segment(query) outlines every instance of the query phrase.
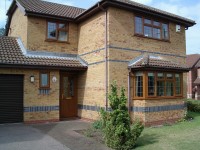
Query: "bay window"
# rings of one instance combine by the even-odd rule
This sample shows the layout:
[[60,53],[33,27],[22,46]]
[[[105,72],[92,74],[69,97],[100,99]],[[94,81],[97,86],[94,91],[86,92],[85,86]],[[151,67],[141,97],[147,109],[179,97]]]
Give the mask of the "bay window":
[[182,96],[182,73],[161,72],[152,71],[143,71],[139,72],[135,72],[134,75],[134,98],[159,98],[168,97],[172,98],[175,97]]

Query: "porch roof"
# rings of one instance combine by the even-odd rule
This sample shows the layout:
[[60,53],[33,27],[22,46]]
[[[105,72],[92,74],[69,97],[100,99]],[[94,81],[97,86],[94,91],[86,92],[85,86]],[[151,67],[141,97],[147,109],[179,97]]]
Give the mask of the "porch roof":
[[163,69],[168,71],[169,70],[174,70],[178,71],[185,72],[189,71],[189,69],[186,65],[182,64],[180,64],[171,60],[168,60],[158,56],[149,55],[147,54],[148,55],[143,55],[136,58],[131,61],[130,61],[128,66],[129,68],[134,70],[141,69],[156,69],[163,70]]
[[56,53],[41,51],[29,51],[25,49],[20,39],[19,38],[11,37],[2,37],[4,36],[0,37],[0,66],[3,67],[7,67],[28,68],[46,68],[53,69],[74,70],[80,70],[87,69],[87,65],[85,61],[81,59],[78,55],[67,54],[61,53]]

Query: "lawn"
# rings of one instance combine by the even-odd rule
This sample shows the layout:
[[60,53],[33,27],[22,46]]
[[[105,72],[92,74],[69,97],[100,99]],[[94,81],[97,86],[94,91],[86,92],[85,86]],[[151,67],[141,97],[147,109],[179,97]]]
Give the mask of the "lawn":
[[195,150],[200,149],[200,113],[189,112],[190,115],[194,117],[194,120],[185,122],[181,122],[171,126],[165,126],[154,128],[145,128],[142,134],[138,140],[135,150]]

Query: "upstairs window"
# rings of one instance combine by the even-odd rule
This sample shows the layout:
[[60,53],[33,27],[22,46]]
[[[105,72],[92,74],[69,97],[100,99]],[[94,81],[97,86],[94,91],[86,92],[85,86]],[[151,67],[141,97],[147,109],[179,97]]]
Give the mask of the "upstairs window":
[[65,23],[49,22],[47,22],[47,40],[51,41],[55,41],[66,42],[68,41],[68,27],[69,25]]
[[138,99],[145,98],[163,98],[167,97],[174,98],[172,97],[182,96],[182,88],[183,90],[182,83],[182,73],[170,73],[162,72],[148,71],[145,71],[141,72],[135,72],[134,75],[134,97],[135,99],[140,98]]
[[138,35],[150,38],[162,40],[169,40],[169,29],[168,24],[160,22],[161,21],[153,20],[151,19],[138,16],[136,16],[135,19],[135,34]]

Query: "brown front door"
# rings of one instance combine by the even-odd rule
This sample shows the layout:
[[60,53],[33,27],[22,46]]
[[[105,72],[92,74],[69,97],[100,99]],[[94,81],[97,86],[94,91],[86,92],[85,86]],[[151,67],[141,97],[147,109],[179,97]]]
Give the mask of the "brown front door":
[[61,73],[60,84],[61,85],[60,92],[60,118],[63,119],[67,118],[76,117],[77,115],[77,83],[76,76],[73,74],[71,74]]

